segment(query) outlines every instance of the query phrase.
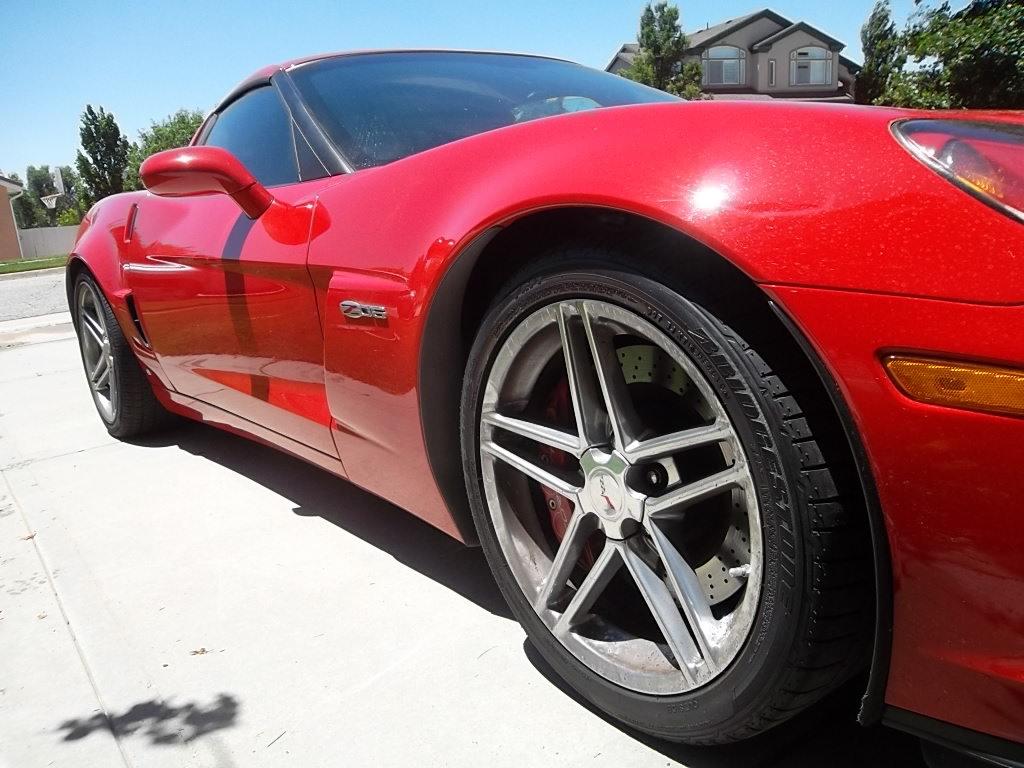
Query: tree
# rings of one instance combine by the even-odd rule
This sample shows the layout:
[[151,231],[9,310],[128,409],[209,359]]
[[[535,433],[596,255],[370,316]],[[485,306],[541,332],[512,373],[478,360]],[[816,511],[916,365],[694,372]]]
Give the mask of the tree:
[[82,115],[80,134],[82,150],[77,153],[76,165],[84,187],[84,196],[90,204],[110,195],[124,191],[124,179],[128,158],[129,144],[112,115],[101,107],[96,111],[88,104]]
[[74,208],[67,208],[57,214],[57,226],[75,226],[81,223],[82,215]]
[[622,72],[623,76],[638,82],[691,99],[704,97],[701,90],[702,73],[698,61],[684,62],[688,41],[680,26],[678,8],[663,0],[652,4],[648,3],[641,15],[638,39],[639,50],[631,66]]
[[669,85],[668,91],[689,100],[705,99],[710,97],[702,90],[703,70],[699,61],[691,60],[683,64],[680,74]]
[[[27,229],[39,227],[53,226],[56,222],[57,211],[45,208],[40,198],[56,193],[56,188],[52,179],[49,166],[45,165],[37,167],[29,165],[26,172],[27,180],[24,185],[24,193],[12,202],[17,224],[20,229]],[[19,178],[16,174],[12,174],[12,179],[21,183]]]
[[904,62],[900,57],[901,52],[900,39],[893,21],[889,0],[877,0],[869,17],[861,29],[861,38],[864,57],[864,66],[856,78],[855,97],[858,104],[871,104],[883,94],[892,75],[902,69]]
[[37,167],[29,165],[26,172],[27,178],[26,193],[37,205],[36,226],[56,226],[56,211],[43,205],[42,198],[56,193],[57,191],[48,165]]
[[[28,229],[41,226],[42,216],[40,210],[42,206],[37,199],[26,188],[22,194],[11,201],[16,224],[19,229]],[[19,174],[11,173],[10,178],[17,183],[22,184]]]
[[73,168],[69,166],[61,166],[60,170],[64,188],[64,194],[57,200],[56,209],[56,223],[61,226],[68,225],[78,225],[88,208],[81,179]]
[[947,2],[932,6],[916,0],[917,10],[900,39],[906,55],[914,60],[914,66],[895,75],[875,103],[917,107],[983,108],[1024,109],[1024,4],[1017,0],[975,0],[962,10],[954,13]]
[[196,110],[181,109],[163,120],[152,122],[148,130],[140,131],[138,144],[131,144],[128,155],[128,163],[125,175],[125,190],[142,189],[139,173],[140,164],[148,157],[157,152],[187,145],[203,121],[203,114]]
[[[65,192],[57,198],[55,208],[47,209],[42,202],[43,197],[57,193],[49,165],[28,167],[24,193],[13,201],[15,217],[18,227],[22,229],[79,223],[86,210],[82,198],[82,185],[77,173],[69,166],[59,166]],[[10,177],[20,183],[20,179],[15,173]]]

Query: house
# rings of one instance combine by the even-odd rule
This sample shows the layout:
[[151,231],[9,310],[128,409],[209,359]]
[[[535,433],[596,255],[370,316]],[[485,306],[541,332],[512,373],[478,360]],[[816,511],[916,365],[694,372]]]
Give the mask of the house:
[[24,191],[23,186],[18,182],[0,175],[0,186],[3,196],[0,200],[0,262],[10,261],[20,259],[22,255],[17,226],[15,221],[12,201]]
[[[687,34],[688,41],[687,60],[700,61],[703,73],[703,89],[717,99],[756,99],[787,98],[805,100],[852,101],[853,84],[860,65],[841,55],[844,43],[805,22],[794,22],[768,8]],[[625,43],[605,68],[608,72],[617,73],[630,66],[639,49],[638,43]]]

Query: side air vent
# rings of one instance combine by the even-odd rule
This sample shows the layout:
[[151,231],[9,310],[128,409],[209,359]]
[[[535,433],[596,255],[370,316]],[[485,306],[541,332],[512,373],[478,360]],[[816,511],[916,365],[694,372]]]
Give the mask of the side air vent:
[[137,338],[141,344],[147,348],[152,348],[146,335],[139,317],[133,296],[130,292],[125,298],[126,304],[132,321],[136,331]]

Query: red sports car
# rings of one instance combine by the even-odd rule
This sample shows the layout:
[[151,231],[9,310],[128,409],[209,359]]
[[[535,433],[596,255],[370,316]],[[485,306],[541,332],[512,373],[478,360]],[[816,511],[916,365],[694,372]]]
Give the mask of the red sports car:
[[501,591],[543,659],[592,705],[642,731],[699,745],[745,739],[786,720],[856,674],[869,669],[861,716],[1006,762],[1022,759],[1024,710],[1024,117],[1007,113],[930,113],[807,103],[683,102],[625,79],[549,58],[488,53],[397,51],[319,56],[261,69],[234,89],[208,117],[189,147],[153,155],[140,170],[148,191],[107,197],[85,217],[67,272],[67,287],[92,397],[111,435],[127,438],[161,426],[173,412],[274,445],[380,495],[485,553]]

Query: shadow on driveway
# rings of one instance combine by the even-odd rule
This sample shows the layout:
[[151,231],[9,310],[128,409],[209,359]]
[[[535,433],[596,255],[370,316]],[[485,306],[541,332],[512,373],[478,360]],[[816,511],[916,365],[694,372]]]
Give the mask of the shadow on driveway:
[[214,428],[198,424],[185,424],[170,431],[133,442],[141,446],[177,446],[197,456],[201,456],[242,475],[292,501],[296,515],[320,517],[392,556],[400,562],[448,588],[491,613],[508,619],[512,616],[492,577],[481,550],[466,546],[396,506],[316,467],[279,451]]
[[917,739],[904,733],[879,726],[864,728],[856,723],[856,714],[866,681],[855,678],[809,710],[761,735],[741,743],[710,747],[694,747],[671,742],[645,734],[613,720],[583,699],[554,672],[529,640],[524,640],[524,652],[536,669],[555,687],[578,704],[611,725],[669,758],[690,768],[732,768],[737,765],[746,768],[862,768],[925,768]]
[[208,706],[192,701],[175,707],[168,701],[151,700],[137,704],[119,714],[96,713],[88,717],[67,720],[57,728],[64,732],[63,741],[77,741],[98,730],[108,730],[116,737],[139,735],[146,737],[153,745],[170,745],[190,742],[211,732],[233,726],[237,718],[240,705],[233,695],[220,693]]
[[[176,446],[217,463],[293,501],[297,515],[320,517],[395,557],[399,561],[498,616],[512,618],[479,548],[468,548],[414,516],[348,482],[279,451],[214,428],[196,424],[186,424],[173,430],[135,443],[144,446]],[[883,727],[863,728],[855,722],[863,682],[856,679],[805,713],[759,737],[737,745],[696,748],[660,740],[627,727],[597,711],[557,677],[527,639],[523,648],[530,662],[553,686],[605,721],[669,759],[694,768],[782,766],[798,768],[827,765],[833,768],[917,768],[923,764],[916,738]]]

